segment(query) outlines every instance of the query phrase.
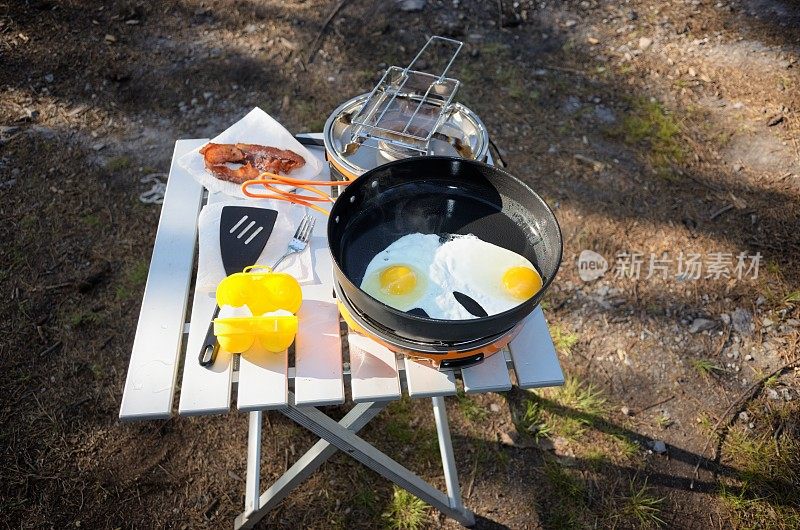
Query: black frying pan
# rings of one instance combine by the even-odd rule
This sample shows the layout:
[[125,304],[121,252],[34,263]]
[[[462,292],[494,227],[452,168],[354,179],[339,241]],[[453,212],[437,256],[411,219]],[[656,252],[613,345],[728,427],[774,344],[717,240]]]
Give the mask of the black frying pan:
[[[505,171],[477,161],[451,157],[420,156],[389,163],[366,172],[343,190],[331,210],[328,226],[328,239],[334,262],[334,276],[351,305],[372,321],[393,332],[401,339],[434,343],[460,343],[483,339],[510,330],[535,308],[552,282],[560,264],[562,252],[562,236],[554,213],[531,188]],[[544,281],[543,287],[534,297],[503,313],[466,320],[441,320],[397,310],[378,301],[359,288],[366,268],[373,257],[402,236],[416,232],[427,234],[470,234],[524,256],[536,266]],[[473,314],[480,314],[480,308],[471,309],[467,300],[461,303]]]

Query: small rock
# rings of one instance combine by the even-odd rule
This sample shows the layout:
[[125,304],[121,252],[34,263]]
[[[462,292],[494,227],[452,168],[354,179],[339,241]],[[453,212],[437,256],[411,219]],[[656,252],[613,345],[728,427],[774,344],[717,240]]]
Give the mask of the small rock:
[[104,38],[105,41],[109,43],[113,43],[117,42],[117,38],[114,35],[110,34],[106,34]]
[[739,163],[737,163],[733,165],[733,169],[735,172],[739,172],[743,169],[743,165]]
[[101,142],[99,142],[92,145],[92,149],[95,151],[99,151],[105,148],[105,143]]
[[768,399],[777,401],[781,399],[780,395],[778,393],[775,389],[771,388],[767,388],[767,395]]
[[52,83],[54,80],[54,75],[51,73],[47,74],[44,77],[45,82],[50,83]]
[[423,10],[426,4],[426,0],[399,0],[398,4],[401,11],[408,12],[418,12]]
[[689,67],[688,71],[688,75],[691,77],[696,77],[697,75],[696,71],[693,67]]
[[724,325],[730,325],[731,319],[729,315],[725,313],[724,313],[720,315],[720,318]]
[[23,117],[19,120],[24,121],[34,121],[39,117],[40,113],[39,111],[31,108],[25,108]]
[[780,391],[780,393],[783,399],[788,402],[792,400],[792,395],[790,389],[786,387],[782,387]]
[[612,110],[607,107],[603,105],[599,105],[595,107],[594,112],[595,117],[603,124],[612,124],[616,122],[616,118],[615,114]]
[[651,47],[653,43],[653,39],[646,37],[640,37],[638,44],[639,49],[643,51],[645,51]]
[[252,24],[247,24],[244,29],[244,33],[250,34],[254,33],[258,31],[258,26],[255,24],[250,23]]
[[553,443],[554,449],[556,455],[565,456],[574,456],[574,453],[570,447],[567,439],[559,436],[553,439]]
[[656,440],[651,443],[651,448],[655,453],[659,454],[663,454],[667,452],[667,448],[665,442],[660,440]]
[[753,321],[752,316],[749,310],[742,308],[736,308],[731,315],[731,319],[734,330],[741,335],[750,335],[753,330]]
[[745,361],[751,361],[753,360],[753,356],[749,354],[748,354],[744,356]]
[[566,28],[570,28],[575,26],[577,25],[577,21],[575,20],[569,19],[571,20],[567,20],[564,25]]
[[744,422],[748,422],[749,418],[749,416],[747,412],[745,411],[741,411],[738,416],[740,420]]
[[629,416],[631,415],[631,411],[630,410],[627,406],[624,406],[620,408],[621,412],[624,416]]
[[770,319],[767,317],[763,317],[761,321],[762,326],[765,327],[770,327],[774,325],[774,322]]
[[502,431],[500,434],[500,441],[505,445],[512,446],[516,446],[517,441],[519,438],[519,433],[515,431]]
[[703,331],[714,329],[717,323],[712,320],[707,319],[703,318],[695,318],[692,323],[690,327],[689,332],[693,334]]
[[569,96],[566,101],[561,108],[564,113],[569,114],[573,114],[577,112],[581,109],[581,102],[579,98],[575,96]]
[[741,102],[735,102],[731,107],[732,109],[739,110],[743,108],[744,108],[744,104]]
[[135,19],[129,19],[125,21],[126,26],[127,25],[132,26],[138,25],[140,23],[139,20]]
[[589,36],[591,37],[587,37],[587,42],[591,45],[596,45],[600,43],[599,39]]
[[498,404],[493,403],[489,406],[491,412],[496,413],[500,412],[501,408]]
[[592,159],[584,155],[580,154],[575,154],[574,157],[577,161],[587,165],[591,166],[596,173],[603,170],[605,166],[602,162]]
[[773,116],[769,118],[766,125],[769,127],[772,127],[777,125],[781,123],[785,120],[785,116],[781,114],[778,114]]

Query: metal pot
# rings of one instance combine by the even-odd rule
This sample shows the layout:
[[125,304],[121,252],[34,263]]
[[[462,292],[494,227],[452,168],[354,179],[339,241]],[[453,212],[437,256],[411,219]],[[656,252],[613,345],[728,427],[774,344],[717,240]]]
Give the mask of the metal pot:
[[[488,132],[480,119],[473,111],[458,103],[451,104],[446,108],[441,121],[432,117],[428,126],[436,130],[425,153],[421,153],[391,140],[376,138],[369,138],[358,144],[352,143],[355,126],[351,120],[362,108],[371,94],[362,94],[342,104],[331,114],[326,122],[323,133],[326,156],[334,175],[347,180],[354,180],[365,172],[386,163],[396,160],[423,154],[445,156],[454,156],[486,162],[489,148]],[[418,113],[415,117],[415,126],[425,126],[425,116]],[[387,121],[391,123],[392,116],[387,116]],[[398,115],[397,120],[403,119]]]

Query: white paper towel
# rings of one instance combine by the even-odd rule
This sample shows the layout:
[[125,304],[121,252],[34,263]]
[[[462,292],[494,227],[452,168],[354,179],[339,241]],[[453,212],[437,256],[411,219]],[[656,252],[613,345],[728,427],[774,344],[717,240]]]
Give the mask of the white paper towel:
[[[296,140],[282,125],[260,108],[256,107],[240,120],[210,141],[214,143],[245,143],[256,144],[274,147],[281,149],[289,149],[302,156],[306,162],[304,166],[291,172],[290,177],[309,180],[316,179],[322,169],[321,161]],[[220,180],[206,170],[203,157],[199,152],[202,146],[180,157],[178,164],[186,170],[197,180],[211,192],[221,192],[233,197],[247,198],[241,191],[239,184]]]
[[[197,283],[198,289],[214,290],[220,281],[226,277],[221,255],[219,229],[222,208],[229,205],[268,208],[278,212],[274,228],[257,262],[260,265],[271,266],[286,252],[288,245],[307,210],[307,209],[289,202],[276,200],[256,200],[252,199],[242,200],[232,198],[225,201],[218,202],[205,206],[200,214],[198,225],[199,249]],[[291,255],[282,262],[276,272],[283,272],[292,275],[301,285],[313,281],[314,275],[308,246],[303,252]]]

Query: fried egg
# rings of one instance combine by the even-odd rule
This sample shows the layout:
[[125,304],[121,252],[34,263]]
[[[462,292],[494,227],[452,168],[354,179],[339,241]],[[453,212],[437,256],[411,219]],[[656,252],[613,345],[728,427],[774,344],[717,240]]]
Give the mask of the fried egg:
[[476,318],[455,298],[454,291],[474,299],[490,316],[512,308],[533,296],[542,287],[542,280],[535,268],[526,258],[504,248],[485,242],[473,235],[442,237],[436,234],[413,233],[402,237],[374,257],[368,265],[360,288],[369,295],[389,306],[402,311],[421,309],[431,318],[456,320]]
[[494,315],[515,307],[535,295],[542,287],[542,279],[531,262],[517,253],[484,241],[471,234],[462,236],[454,236],[437,249],[430,271],[432,281],[440,285],[448,292],[459,292],[470,297],[482,307],[488,315]]

